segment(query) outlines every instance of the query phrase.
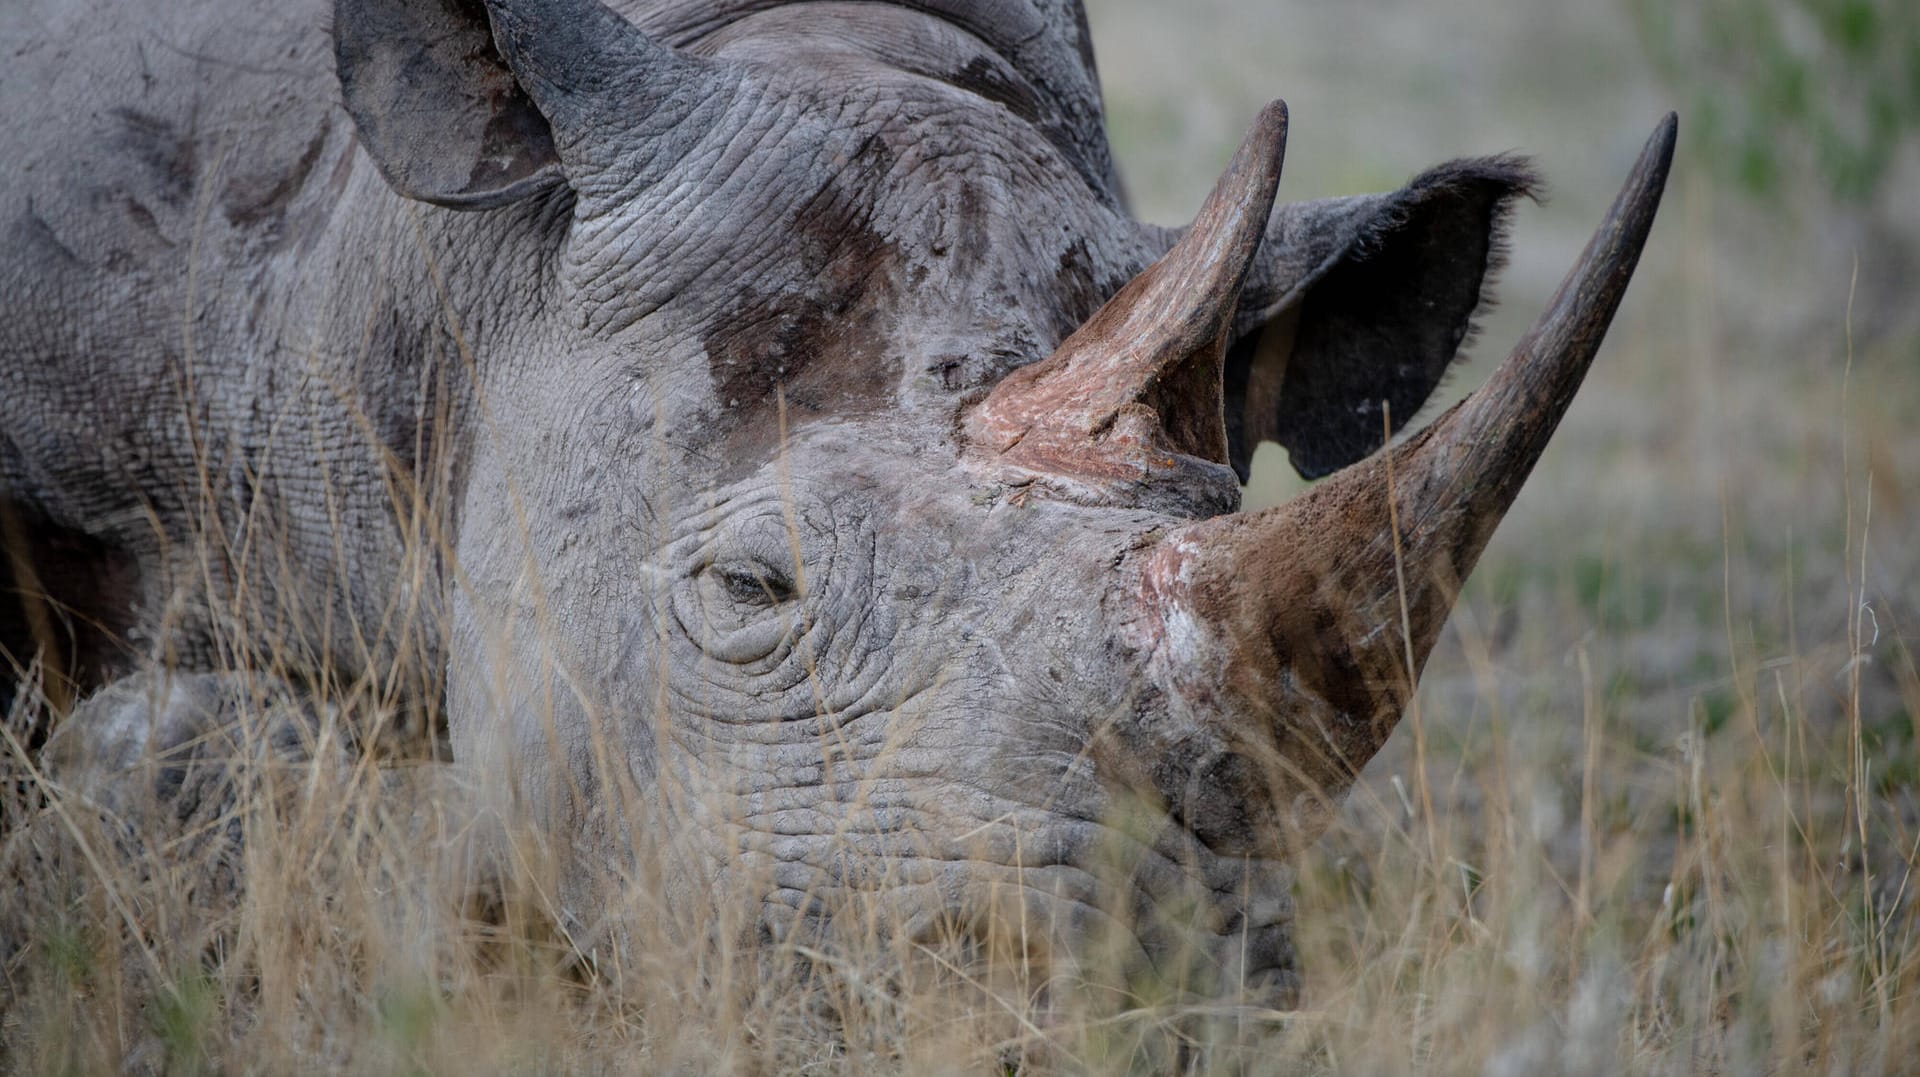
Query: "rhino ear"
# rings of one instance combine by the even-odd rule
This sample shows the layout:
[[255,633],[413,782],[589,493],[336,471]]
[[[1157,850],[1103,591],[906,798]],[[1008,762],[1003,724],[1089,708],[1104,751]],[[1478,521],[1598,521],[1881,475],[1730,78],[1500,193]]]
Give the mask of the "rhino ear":
[[1304,477],[1317,478],[1374,452],[1383,440],[1382,401],[1387,402],[1396,431],[1416,415],[1470,336],[1474,317],[1490,300],[1491,282],[1504,260],[1506,224],[1516,198],[1533,193],[1538,182],[1525,160],[1504,157],[1451,162],[1424,173],[1395,193],[1282,205],[1271,218],[1258,264],[1244,296],[1224,374],[1231,463],[1245,481],[1254,449],[1263,440],[1285,445],[1294,468]]
[[346,108],[357,124],[362,144],[393,188],[407,197],[457,209],[487,209],[517,200],[561,178],[560,162],[548,122],[515,78],[494,43],[485,6],[478,0],[335,0],[334,53]]

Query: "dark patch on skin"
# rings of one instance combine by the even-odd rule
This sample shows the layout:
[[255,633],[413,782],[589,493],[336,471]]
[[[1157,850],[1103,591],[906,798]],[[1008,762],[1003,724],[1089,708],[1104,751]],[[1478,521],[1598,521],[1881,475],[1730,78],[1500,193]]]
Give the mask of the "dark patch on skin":
[[352,176],[353,168],[358,155],[352,152],[341,152],[336,155],[336,160],[325,181],[324,187],[287,218],[276,237],[276,246],[294,245],[303,253],[309,251],[324,236],[335,211],[342,205],[342,197]]
[[32,202],[29,198],[27,211],[16,219],[10,230],[19,248],[28,249],[38,248],[54,254],[58,259],[76,266],[85,265],[77,253],[64,242],[46,219],[33,209]]
[[[1195,725],[1168,719],[1174,708],[1166,686],[1147,679],[1132,683],[1126,719],[1102,724],[1092,735],[1091,752],[1102,783],[1125,788],[1165,813],[1168,820],[1211,852],[1223,856],[1265,855],[1261,842],[1272,831],[1275,800],[1272,776],[1236,749],[1235,741],[1251,739],[1238,730],[1214,724]],[[1122,643],[1104,657],[1117,668],[1138,669],[1149,659],[1145,653]],[[1182,683],[1179,693],[1186,704],[1203,710],[1224,704],[1193,691],[1201,682]]]
[[157,194],[167,205],[177,208],[189,202],[197,177],[197,151],[191,134],[178,131],[167,120],[129,108],[114,109],[112,115],[121,122],[123,129],[117,144],[147,167],[157,182]]
[[1032,87],[1002,62],[991,56],[981,55],[970,59],[958,69],[948,73],[943,81],[1005,107],[1020,119],[1038,125],[1042,120],[1041,107]]
[[248,228],[264,225],[270,233],[277,234],[291,203],[304,186],[319,158],[331,128],[331,124],[323,122],[291,168],[281,176],[237,176],[229,182],[223,196],[224,209],[228,220],[237,227]]
[[961,183],[954,209],[954,233],[958,240],[954,254],[959,266],[971,268],[984,260],[990,241],[992,222],[978,188],[969,183]]
[[1043,351],[1031,334],[1021,329],[1011,329],[977,348],[961,353],[951,353],[932,357],[923,369],[938,377],[942,389],[962,395],[995,385],[1010,372],[1030,362]]
[[[958,275],[977,270],[984,261],[992,241],[990,211],[977,188],[963,179],[944,188],[931,203],[940,223],[938,231],[928,245],[926,253],[933,258],[952,262],[942,271],[946,275]],[[933,270],[925,264],[916,264],[910,272],[914,286],[922,285]]]
[[154,214],[145,204],[132,197],[126,197],[123,202],[127,215],[137,228],[160,239],[169,246],[173,245],[171,240],[167,239],[162,232]]
[[884,367],[884,343],[878,331],[878,312],[855,295],[842,294],[817,297],[805,295],[776,300],[750,296],[741,312],[708,338],[710,355],[720,376],[717,392],[726,408],[742,417],[763,410],[783,391],[788,408],[805,413],[823,413],[839,404],[857,404],[869,398],[877,380],[872,376]]
[[1060,320],[1054,328],[1062,340],[1087,321],[1118,289],[1118,285],[1102,281],[1095,269],[1092,254],[1084,238],[1075,238],[1061,254],[1056,264],[1053,297],[1056,301],[1054,309],[1059,312]]
[[829,415],[844,415],[888,407],[899,376],[898,360],[885,336],[887,314],[896,298],[888,282],[901,259],[893,245],[870,226],[864,178],[887,173],[895,157],[880,137],[865,142],[842,177],[825,186],[799,210],[786,235],[795,265],[790,291],[776,292],[748,291],[702,341],[714,374],[720,417],[707,443],[723,439],[727,450],[715,456],[742,466],[778,441],[777,408],[783,398],[791,421]]
[[393,409],[375,420],[379,443],[388,451],[390,463],[412,483],[428,483],[447,462],[442,458],[448,449],[443,436],[451,406],[444,365],[433,363],[431,351],[419,334],[407,331],[398,312],[389,310],[373,333],[378,353],[392,355],[396,369],[415,372],[418,396],[412,409]]

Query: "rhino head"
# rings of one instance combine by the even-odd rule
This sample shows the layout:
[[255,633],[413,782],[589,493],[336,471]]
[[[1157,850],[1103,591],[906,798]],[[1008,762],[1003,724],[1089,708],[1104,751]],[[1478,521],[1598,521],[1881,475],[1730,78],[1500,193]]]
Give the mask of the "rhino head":
[[[1606,221],[1540,321],[1482,388],[1420,432],[1382,449],[1454,359],[1494,266],[1506,207],[1532,180],[1512,159],[1456,162],[1391,195],[1275,208],[1288,114],[1268,106],[1189,228],[1170,231],[1131,220],[1114,177],[1080,19],[1015,4],[665,5],[621,14],[592,0],[339,0],[335,40],[345,99],[366,148],[399,195],[486,218],[487,247],[446,270],[470,384],[457,495],[445,513],[453,561],[448,705],[455,755],[503,785],[563,845],[563,905],[590,927],[633,914],[607,888],[651,878],[657,914],[775,939],[826,930],[858,894],[865,921],[914,939],[988,934],[1013,921],[1028,955],[1057,963],[1097,931],[1153,966],[1177,949],[1145,913],[1179,907],[1219,988],[1285,993],[1291,978],[1285,857],[1307,845],[1398,720],[1457,591],[1571,400],[1627,284],[1665,182],[1675,124],[1661,124]],[[1240,513],[1238,481],[1260,440],[1281,441],[1303,474],[1332,474],[1288,505]]]

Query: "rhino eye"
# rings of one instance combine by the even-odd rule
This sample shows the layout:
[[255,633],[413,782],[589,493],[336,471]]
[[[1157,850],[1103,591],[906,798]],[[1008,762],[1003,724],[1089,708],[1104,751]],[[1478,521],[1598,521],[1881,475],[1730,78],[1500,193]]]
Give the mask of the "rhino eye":
[[710,565],[709,572],[731,600],[744,605],[771,606],[785,603],[794,599],[794,587],[787,575],[779,570],[757,561],[744,561]]
[[700,566],[675,594],[673,609],[680,628],[707,657],[742,667],[776,658],[788,644],[797,625],[795,573],[773,566],[771,557],[737,553]]

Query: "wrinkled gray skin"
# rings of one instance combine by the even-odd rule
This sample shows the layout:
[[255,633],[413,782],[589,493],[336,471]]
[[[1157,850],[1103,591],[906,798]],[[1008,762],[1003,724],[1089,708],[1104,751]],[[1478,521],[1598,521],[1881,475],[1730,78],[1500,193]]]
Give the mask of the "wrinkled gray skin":
[[[1282,992],[1290,978],[1280,793],[1243,755],[1229,713],[1164,670],[1194,648],[1140,621],[1142,559],[1171,527],[1236,507],[1232,475],[1262,437],[1285,441],[1304,471],[1325,472],[1378,447],[1380,399],[1410,418],[1460,346],[1495,259],[1504,207],[1529,181],[1513,161],[1460,162],[1393,194],[1274,209],[1228,344],[1224,409],[1232,450],[1197,487],[1041,497],[968,465],[957,416],[1013,369],[1043,358],[1176,237],[1128,218],[1108,154],[1083,18],[1064,0],[905,4],[618,3],[651,40],[611,35],[594,4],[496,6],[490,87],[461,99],[437,68],[382,82],[412,16],[401,0],[341,4],[340,74],[325,0],[13,0],[0,15],[0,478],[19,590],[41,589],[79,613],[55,641],[80,692],[159,661],[184,671],[237,662],[339,687],[400,665],[443,680],[454,757],[513,790],[517,807],[566,840],[564,904],[590,924],[600,880],[622,873],[635,826],[673,835],[660,872],[671,895],[748,907],[762,934],[777,936],[865,879],[862,852],[893,857],[885,915],[912,933],[972,922],[990,892],[1013,896],[1064,943],[1200,883],[1223,986]],[[1120,847],[1133,865],[1133,893],[1101,894],[1091,865]],[[1136,797],[1165,810],[1161,824],[1120,835],[1108,813]],[[44,642],[30,613],[9,609],[5,645],[17,656]],[[515,113],[485,136],[461,100]],[[480,7],[417,2],[433,19],[485,19]]]

